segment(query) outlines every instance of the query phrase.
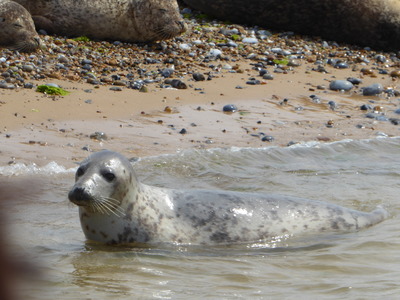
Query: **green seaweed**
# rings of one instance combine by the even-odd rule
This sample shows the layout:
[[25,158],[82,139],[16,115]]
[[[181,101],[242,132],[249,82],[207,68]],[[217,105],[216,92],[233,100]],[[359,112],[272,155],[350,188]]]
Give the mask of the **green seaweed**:
[[289,61],[288,59],[284,59],[278,60],[280,59],[275,59],[272,61],[276,64],[281,65],[286,65],[290,62]]
[[79,42],[88,42],[91,40],[86,36],[81,36],[76,38],[75,38],[72,40]]
[[209,19],[211,18],[207,15],[205,14],[197,14],[195,17],[200,20],[204,20]]
[[241,36],[236,34],[232,34],[231,36],[232,40],[237,41],[241,39]]
[[50,95],[58,95],[65,96],[71,93],[63,89],[58,87],[54,87],[45,85],[39,85],[36,90],[38,92],[44,93]]

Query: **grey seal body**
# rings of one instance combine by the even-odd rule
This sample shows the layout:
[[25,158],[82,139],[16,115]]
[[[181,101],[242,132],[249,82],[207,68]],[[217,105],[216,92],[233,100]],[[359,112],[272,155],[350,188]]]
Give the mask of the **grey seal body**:
[[180,14],[176,0],[98,0],[94,1],[86,0],[15,0],[25,7],[32,15],[35,22],[36,28],[45,30],[49,33],[73,37],[80,36],[86,36],[93,39],[132,42],[148,42],[167,39],[177,36],[184,32],[187,28]]
[[188,5],[205,13],[223,20],[228,20],[234,22],[263,26],[270,29],[288,30],[303,34],[318,36],[328,39],[377,48],[399,50],[400,46],[400,0],[394,0],[245,0],[190,0],[184,0]]
[[41,41],[35,29],[34,23],[28,11],[16,2],[6,0],[4,1],[0,1],[0,47],[2,47],[25,52],[29,52],[38,49],[41,45]]
[[373,225],[385,219],[387,212],[381,207],[370,213],[362,212],[322,202],[281,195],[225,191],[168,189],[145,185],[139,182],[129,161],[120,154],[109,151],[102,151],[93,154],[81,164],[76,175],[76,182],[69,194],[69,200],[78,205],[82,228],[86,237],[91,240],[112,244],[139,242],[144,243],[169,243],[199,245],[228,244],[266,242],[277,238],[340,232],[353,232]]

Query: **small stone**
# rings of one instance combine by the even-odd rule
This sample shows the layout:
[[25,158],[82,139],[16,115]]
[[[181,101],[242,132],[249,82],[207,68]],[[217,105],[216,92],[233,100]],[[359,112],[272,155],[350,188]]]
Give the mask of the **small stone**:
[[268,80],[273,80],[274,78],[273,74],[264,74],[263,77],[263,79]]
[[26,72],[32,72],[34,70],[34,66],[32,65],[23,65],[22,68],[23,71]]
[[178,79],[173,79],[171,82],[171,86],[178,89],[187,89],[187,85],[182,81]]
[[148,90],[147,86],[143,85],[139,88],[139,92],[146,93],[148,92]]
[[183,135],[186,134],[187,134],[187,130],[184,128],[182,129],[181,129],[179,133]]
[[345,62],[339,62],[333,66],[336,68],[342,69],[349,68],[349,65]]
[[261,141],[266,142],[270,142],[274,141],[274,137],[272,136],[266,135],[262,137],[261,140]]
[[122,88],[118,86],[113,86],[112,88],[111,86],[109,90],[114,91],[122,91]]
[[370,105],[368,104],[364,104],[360,106],[360,109],[363,110],[368,111],[366,110],[371,110],[374,108]]
[[347,81],[351,82],[353,85],[357,85],[361,83],[362,83],[362,79],[352,77],[348,77],[350,78],[347,78]]
[[372,96],[377,95],[383,92],[383,88],[382,84],[378,83],[376,83],[362,89],[362,91],[364,96]]
[[24,86],[24,88],[28,89],[32,89],[34,86],[34,84],[32,83],[25,83]]
[[81,64],[82,65],[91,65],[92,63],[92,61],[88,59],[82,59]]
[[390,75],[392,77],[400,77],[400,70],[395,70],[391,72]]
[[236,106],[232,104],[228,104],[223,107],[223,112],[230,112],[232,113],[237,111],[238,110]]
[[165,78],[167,78],[171,76],[174,72],[174,69],[170,68],[166,68],[161,71],[161,75]]
[[90,135],[91,140],[92,139],[95,139],[101,141],[106,140],[108,139],[107,135],[103,132],[96,132]]
[[328,120],[326,124],[326,127],[331,128],[334,126],[334,121],[332,120]]
[[242,39],[242,42],[248,44],[256,44],[258,43],[258,39],[256,38],[249,37]]
[[330,83],[329,88],[332,90],[339,90],[348,91],[352,89],[353,88],[353,84],[350,82],[346,80],[335,80]]
[[251,85],[260,85],[261,83],[261,81],[256,79],[252,79],[248,81],[247,80],[246,84]]
[[197,81],[203,81],[205,80],[205,76],[203,74],[199,73],[193,73],[193,75],[192,75],[194,80]]
[[328,104],[331,110],[335,110],[337,107],[337,103],[334,101],[329,101]]
[[222,55],[222,51],[218,49],[211,49],[208,54],[208,56],[213,57],[218,57]]

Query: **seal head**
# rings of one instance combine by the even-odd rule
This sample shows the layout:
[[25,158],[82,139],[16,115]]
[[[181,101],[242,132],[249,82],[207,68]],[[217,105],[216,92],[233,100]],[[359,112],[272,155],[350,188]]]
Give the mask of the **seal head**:
[[136,180],[131,164],[123,155],[109,151],[102,151],[94,154],[84,161],[77,170],[75,177],[76,182],[74,186],[71,190],[68,195],[69,200],[89,212],[95,212],[103,214],[118,214],[118,210],[132,185],[132,182]]
[[[143,32],[146,34],[141,40],[157,41],[170,39],[183,33],[187,30],[187,26],[180,15],[179,8],[175,0],[155,0],[151,1],[139,0],[134,4],[133,14],[134,18],[133,18],[139,32]],[[147,26],[147,29],[141,28],[143,26]]]
[[2,1],[0,4],[0,47],[3,47],[23,52],[30,52],[38,49],[41,45],[41,41],[35,29],[34,23],[30,14],[24,7],[12,1]]

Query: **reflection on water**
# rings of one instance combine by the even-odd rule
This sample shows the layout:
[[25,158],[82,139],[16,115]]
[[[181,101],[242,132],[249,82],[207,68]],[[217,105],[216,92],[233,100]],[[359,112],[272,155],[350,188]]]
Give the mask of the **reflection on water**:
[[206,151],[188,151],[173,155],[145,158],[134,163],[139,179],[148,184],[180,188],[199,188],[282,193],[331,202],[352,208],[369,211],[382,204],[390,211],[391,218],[371,228],[356,233],[297,240],[286,240],[264,245],[242,245],[214,247],[180,247],[172,245],[153,246],[143,245],[136,247],[121,246],[111,247],[85,241],[79,222],[77,208],[69,204],[66,197],[68,190],[73,183],[73,172],[55,164],[42,168],[6,166],[0,168],[2,176],[14,174],[9,181],[20,180],[15,174],[28,174],[32,178],[40,177],[42,183],[40,197],[31,197],[26,201],[17,201],[7,207],[13,220],[11,235],[18,246],[18,251],[29,254],[29,258],[44,269],[40,282],[26,287],[26,293],[35,299],[185,299],[223,298],[291,299],[300,297],[306,299],[370,298],[377,297],[396,298],[399,292],[400,262],[399,204],[397,198],[400,185],[400,139],[379,139],[368,141],[345,141],[328,145],[311,144],[285,148],[243,149],[217,149]]

